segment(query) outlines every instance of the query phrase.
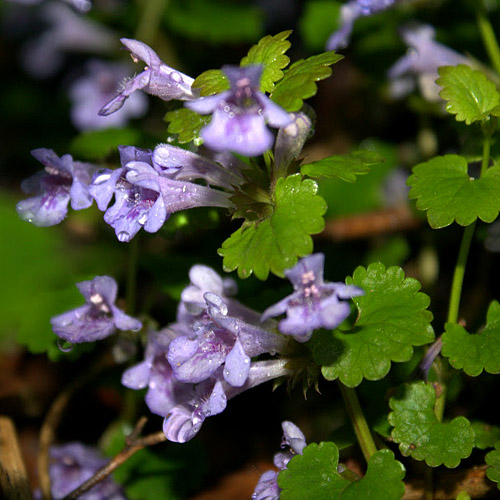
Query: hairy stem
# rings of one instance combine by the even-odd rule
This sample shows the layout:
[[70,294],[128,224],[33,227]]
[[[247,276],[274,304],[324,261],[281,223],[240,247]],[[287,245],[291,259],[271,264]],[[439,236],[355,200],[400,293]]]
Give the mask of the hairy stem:
[[376,446],[362,410],[355,389],[347,387],[339,381],[339,387],[356,435],[363,454],[367,462],[368,462],[370,458],[377,450]]

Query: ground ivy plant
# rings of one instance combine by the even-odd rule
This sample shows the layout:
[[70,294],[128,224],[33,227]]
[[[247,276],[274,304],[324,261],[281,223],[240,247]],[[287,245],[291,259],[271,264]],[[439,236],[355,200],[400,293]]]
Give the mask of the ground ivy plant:
[[[409,470],[424,470],[424,498],[433,498],[432,471],[457,468],[477,450],[487,450],[480,460],[489,481],[498,483],[500,476],[499,428],[490,423],[447,413],[447,400],[461,378],[500,373],[500,304],[494,299],[488,307],[482,325],[472,331],[461,321],[460,306],[466,264],[477,221],[492,223],[500,212],[500,168],[490,150],[498,136],[497,119],[500,115],[500,91],[486,72],[466,64],[442,65],[436,81],[444,108],[461,129],[474,129],[482,136],[480,168],[474,172],[468,157],[453,153],[434,156],[414,166],[408,179],[409,197],[434,231],[454,224],[464,227],[456,258],[445,323],[434,321],[434,305],[418,280],[406,275],[402,267],[373,262],[353,267],[352,274],[337,282],[325,280],[325,254],[314,251],[314,237],[324,230],[327,202],[318,192],[324,179],[353,184],[386,161],[382,153],[368,146],[310,162],[302,150],[314,132],[316,116],[308,101],[343,56],[332,50],[294,61],[289,56],[291,30],[262,37],[240,61],[202,72],[196,79],[166,65],[151,46],[137,39],[121,39],[139,69],[101,109],[103,117],[121,112],[135,92],[146,92],[167,102],[165,140],[150,149],[118,143],[115,165],[87,163],[42,147],[31,152],[44,168],[21,184],[28,197],[17,203],[19,217],[41,228],[60,224],[71,210],[85,210],[95,202],[120,244],[132,247],[126,291],[108,274],[77,282],[80,306],[57,314],[50,321],[55,336],[45,342],[47,351],[57,336],[61,349],[74,352],[87,343],[108,342],[115,358],[128,365],[119,367],[123,387],[143,393],[148,411],[163,418],[163,428],[140,438],[144,422],[138,422],[125,441],[123,421],[108,430],[106,451],[115,457],[108,461],[78,443],[44,447],[40,464],[42,498],[77,498],[93,487],[104,498],[139,498],[150,486],[135,469],[158,475],[172,476],[183,456],[177,447],[160,457],[142,449],[167,440],[185,447],[201,430],[205,419],[223,413],[231,399],[265,382],[302,386],[305,391],[335,381],[361,451],[357,469],[343,463],[340,446],[325,433],[323,442],[307,444],[303,431],[290,421],[283,422],[282,450],[274,456],[274,469],[263,473],[254,490],[253,500],[352,499],[394,500],[403,498]],[[134,298],[138,234],[172,230],[174,215],[195,208],[219,209],[220,218],[232,219],[217,251],[222,272],[194,262],[179,291],[177,311],[169,324],[160,326],[148,312],[137,310]],[[237,284],[228,273],[235,272],[240,279],[282,281],[289,293],[258,311],[237,300]],[[356,391],[364,381],[389,384],[377,395],[384,412],[368,419]],[[352,0],[342,7],[340,21],[348,25],[343,37],[349,37],[355,19],[387,9],[395,2],[372,2],[371,10]],[[412,365],[414,371],[391,378],[398,367]],[[174,498],[176,489],[165,482],[163,498]],[[68,464],[85,472],[69,476]],[[118,484],[109,482],[111,473],[121,465],[114,477]],[[99,141],[97,157],[107,149]],[[489,50],[500,52],[491,38]],[[85,151],[85,140],[76,143]]]

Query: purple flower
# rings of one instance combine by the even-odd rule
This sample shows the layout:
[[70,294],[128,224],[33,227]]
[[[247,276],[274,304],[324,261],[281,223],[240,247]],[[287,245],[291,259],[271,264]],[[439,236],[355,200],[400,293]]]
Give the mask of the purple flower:
[[227,304],[216,294],[208,292],[203,295],[207,304],[206,316],[194,325],[195,336],[189,335],[181,335],[173,340],[169,347],[168,358],[177,380],[187,383],[197,383],[206,380],[215,375],[217,370],[224,364],[223,377],[231,386],[239,387],[243,386],[249,375],[251,357],[268,352],[274,353],[283,351],[287,344],[286,339],[279,335],[262,329],[236,318],[229,316]]
[[[157,232],[172,213],[180,210],[204,206],[233,207],[229,193],[188,181],[196,179],[204,179],[215,184],[219,181],[223,188],[231,184],[220,175],[221,166],[178,148],[170,147],[171,154],[176,157],[176,161],[168,165],[165,159],[168,145],[159,145],[154,152],[129,146],[119,146],[122,168],[115,170],[104,170],[95,177],[89,191],[95,199],[100,210],[106,211],[104,220],[114,228],[120,242],[129,242],[142,227],[148,232]],[[115,203],[112,207],[107,208],[114,194]],[[186,162],[185,169],[182,163],[184,158]],[[228,175],[229,179],[236,177]]]
[[121,113],[108,116],[99,116],[98,111],[116,94],[116,81],[125,78],[128,72],[129,66],[124,64],[110,63],[92,59],[87,66],[86,73],[73,83],[69,90],[69,95],[72,102],[71,119],[76,128],[80,130],[92,130],[113,127],[120,127],[126,125],[129,119],[143,116],[147,109],[147,99],[143,94],[137,93],[131,96],[125,111]]
[[395,2],[395,0],[351,0],[342,6],[340,12],[340,28],[331,35],[327,42],[326,46],[327,50],[337,50],[345,47],[348,45],[354,22],[358,18],[362,16],[368,16],[391,7]]
[[179,382],[174,378],[172,369],[167,358],[168,347],[175,334],[171,329],[166,328],[158,332],[150,332],[146,349],[144,361],[133,366],[124,372],[122,376],[122,384],[126,387],[137,390],[148,388],[145,398],[146,403],[151,412],[164,417],[176,405],[188,399],[191,393],[192,385]]
[[256,361],[251,365],[248,377],[244,385],[240,387],[233,387],[225,381],[220,379],[219,374],[194,386],[190,398],[173,408],[166,417],[163,426],[164,433],[170,441],[182,443],[192,439],[199,431],[205,419],[210,416],[220,413],[224,410],[229,399],[251,388],[273,379],[290,375],[290,370],[285,367],[287,360]]
[[[107,464],[107,460],[101,456],[98,450],[93,447],[87,446],[77,442],[73,442],[58,446],[52,446],[50,450],[50,456],[52,460],[49,469],[49,473],[51,481],[51,492],[54,499],[58,500],[63,498],[90,478],[101,468]],[[115,483],[112,476],[108,476],[84,494],[78,498],[82,500],[127,500],[120,487]]]
[[287,317],[279,322],[279,328],[282,333],[294,336],[297,341],[302,342],[309,340],[314,330],[320,328],[335,329],[350,313],[350,304],[340,299],[347,299],[364,294],[363,290],[355,286],[341,283],[325,283],[323,280],[324,254],[318,253],[301,259],[294,267],[284,272],[294,286],[294,293],[264,311],[262,320],[287,312]]
[[416,27],[402,29],[401,37],[409,47],[408,53],[397,61],[388,71],[388,76],[392,80],[390,91],[394,98],[401,98],[413,90],[417,80],[424,98],[432,102],[440,101],[439,93],[440,87],[434,82],[438,77],[438,67],[446,65],[456,65],[462,63],[467,64],[467,58],[453,50],[435,41],[435,31],[433,27],[428,25],[423,25]]
[[190,100],[198,97],[198,91],[191,87],[194,80],[188,76],[166,65],[150,47],[144,43],[133,39],[122,38],[121,41],[130,52],[135,63],[141,60],[146,64],[144,71],[125,82],[124,83],[120,92],[104,106],[98,113],[102,116],[106,116],[119,110],[123,105],[126,99],[137,90],[142,90],[152,95],[157,96],[166,101],[173,100]]
[[114,305],[117,294],[117,282],[109,276],[97,276],[91,280],[77,283],[78,288],[88,304],[54,317],[51,320],[53,331],[61,338],[71,343],[92,342],[112,335],[116,330],[138,330],[143,326],[139,321],[127,315]]
[[272,101],[259,90],[262,67],[257,65],[243,67],[233,66],[225,66],[221,69],[229,79],[231,89],[216,95],[201,98],[186,104],[187,107],[201,114],[213,113],[212,121],[201,130],[201,135],[207,147],[216,151],[232,151],[247,156],[257,156],[270,149],[273,143],[274,137],[265,124],[278,128],[288,125],[293,120],[286,111]]
[[[284,433],[282,441],[281,448],[288,446],[290,448],[288,451],[275,454],[274,459],[274,464],[280,471],[285,469],[289,461],[297,454],[301,454],[306,445],[305,437],[301,430],[296,425],[289,421],[283,421],[282,426]],[[262,474],[252,496],[252,500],[279,500],[281,491],[277,483],[278,474],[274,471],[270,470]]]
[[70,7],[60,2],[58,3],[48,3],[42,6],[42,15],[45,22],[50,27],[42,35],[28,42],[23,48],[22,61],[25,70],[37,78],[48,78],[52,76],[61,68],[68,53],[87,53],[104,55],[112,53],[116,46],[116,37],[112,31],[100,24],[80,15]]
[[44,171],[37,173],[23,181],[21,187],[25,193],[35,193],[34,197],[18,202],[16,208],[19,215],[22,219],[42,227],[56,225],[64,219],[67,213],[67,208],[69,201],[74,210],[80,210],[89,207],[92,203],[92,198],[87,190],[96,167],[92,165],[80,162],[75,162],[70,155],[65,155],[59,158],[53,150],[43,148],[32,150],[31,154],[45,166]]

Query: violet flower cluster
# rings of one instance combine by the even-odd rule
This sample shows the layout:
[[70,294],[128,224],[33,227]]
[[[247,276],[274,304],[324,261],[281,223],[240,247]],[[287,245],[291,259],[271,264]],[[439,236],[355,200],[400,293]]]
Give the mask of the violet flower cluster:
[[168,439],[175,442],[186,442],[196,435],[207,417],[221,413],[226,408],[227,400],[246,390],[269,380],[288,375],[290,371],[285,367],[287,359],[274,359],[263,361],[251,361],[254,357],[266,353],[276,354],[286,352],[289,343],[285,337],[257,325],[258,315],[226,295],[234,291],[234,283],[223,280],[210,268],[198,265],[190,271],[191,283],[183,292],[176,322],[163,330],[149,333],[144,361],[130,368],[123,374],[122,382],[127,388],[138,389],[147,388],[146,403],[152,413],[165,417],[163,429]]
[[[288,462],[296,455],[302,453],[307,444],[303,433],[296,425],[289,421],[283,421],[282,428],[284,433],[281,445],[282,449],[289,447],[287,451],[275,453],[273,463],[280,471],[286,469]],[[279,500],[281,490],[278,485],[277,481],[279,472],[270,469],[262,474],[252,496],[252,500]]]
[[[147,64],[144,71],[126,82],[118,94],[102,107],[98,114],[106,117],[119,110],[135,91],[140,89],[166,100],[172,99],[190,101],[190,107],[201,113],[213,112],[212,122],[200,132],[209,150],[203,156],[168,144],[160,144],[153,150],[144,150],[131,146],[119,146],[121,167],[115,170],[105,169],[96,173],[97,167],[73,161],[68,154],[59,159],[51,150],[42,149],[33,151],[33,155],[45,165],[45,172],[34,176],[23,183],[23,190],[36,193],[35,197],[20,202],[17,208],[21,217],[40,226],[56,225],[66,216],[69,200],[74,209],[88,208],[94,198],[99,209],[104,212],[104,221],[113,227],[119,241],[129,242],[141,228],[148,232],[157,232],[173,212],[196,207],[211,207],[234,208],[231,198],[237,188],[245,181],[244,172],[247,165],[229,152],[233,151],[250,156],[261,154],[272,146],[274,137],[265,124],[276,127],[295,126],[294,117],[275,104],[259,90],[261,66],[237,67],[227,66],[223,68],[233,88],[218,95],[201,98],[197,89],[192,88],[193,79],[167,66],[150,47],[136,40],[121,39],[135,61],[142,60]],[[87,115],[88,106],[102,97],[96,90],[96,82],[82,81],[74,90],[73,95],[77,101],[83,93],[86,97],[85,110],[75,108],[74,120],[80,128],[94,128],[102,126]],[[104,75],[103,90],[109,91],[109,75]],[[130,113],[143,109],[130,107]]]
[[[59,500],[63,498],[93,476],[101,468],[109,462],[95,448],[76,442],[50,447],[50,454],[51,462],[49,468],[49,472],[51,483],[51,493],[54,500]],[[114,482],[112,476],[108,476],[78,498],[82,500],[127,500],[120,486]],[[41,494],[37,490],[34,497],[41,499]]]
[[274,136],[267,128],[266,123],[275,128],[283,127],[291,123],[292,119],[287,112],[273,102],[259,90],[262,67],[258,65],[244,67],[232,66],[225,66],[221,69],[227,77],[231,86],[230,90],[211,96],[200,98],[198,89],[192,87],[194,79],[167,66],[150,47],[140,41],[125,39],[120,40],[130,52],[134,61],[142,60],[147,64],[143,72],[126,82],[121,91],[108,103],[103,107],[99,113],[107,116],[121,108],[127,98],[134,92],[140,89],[167,101],[172,99],[188,101],[186,107],[201,114],[212,114],[212,121],[202,129],[201,134],[206,146],[215,151],[231,151],[247,156],[257,156],[270,149],[274,141]]

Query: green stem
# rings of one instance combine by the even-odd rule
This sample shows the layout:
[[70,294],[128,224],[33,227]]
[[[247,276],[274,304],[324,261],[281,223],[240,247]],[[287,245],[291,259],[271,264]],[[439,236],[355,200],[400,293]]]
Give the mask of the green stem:
[[359,443],[364,456],[367,462],[377,450],[376,446],[362,410],[355,389],[347,387],[339,381],[339,386],[348,414],[350,418]]
[[476,223],[475,222],[466,227],[463,235],[453,279],[451,291],[449,309],[447,322],[452,323],[457,323],[463,281],[466,263]]
[[486,15],[482,12],[480,12],[477,17],[477,21],[480,33],[485,47],[492,64],[499,75],[500,75],[500,48],[497,41],[494,31],[491,24]]
[[126,293],[126,309],[128,314],[133,315],[135,310],[135,298],[137,275],[138,249],[138,245],[139,235],[136,235],[129,244],[129,254],[127,274]]

